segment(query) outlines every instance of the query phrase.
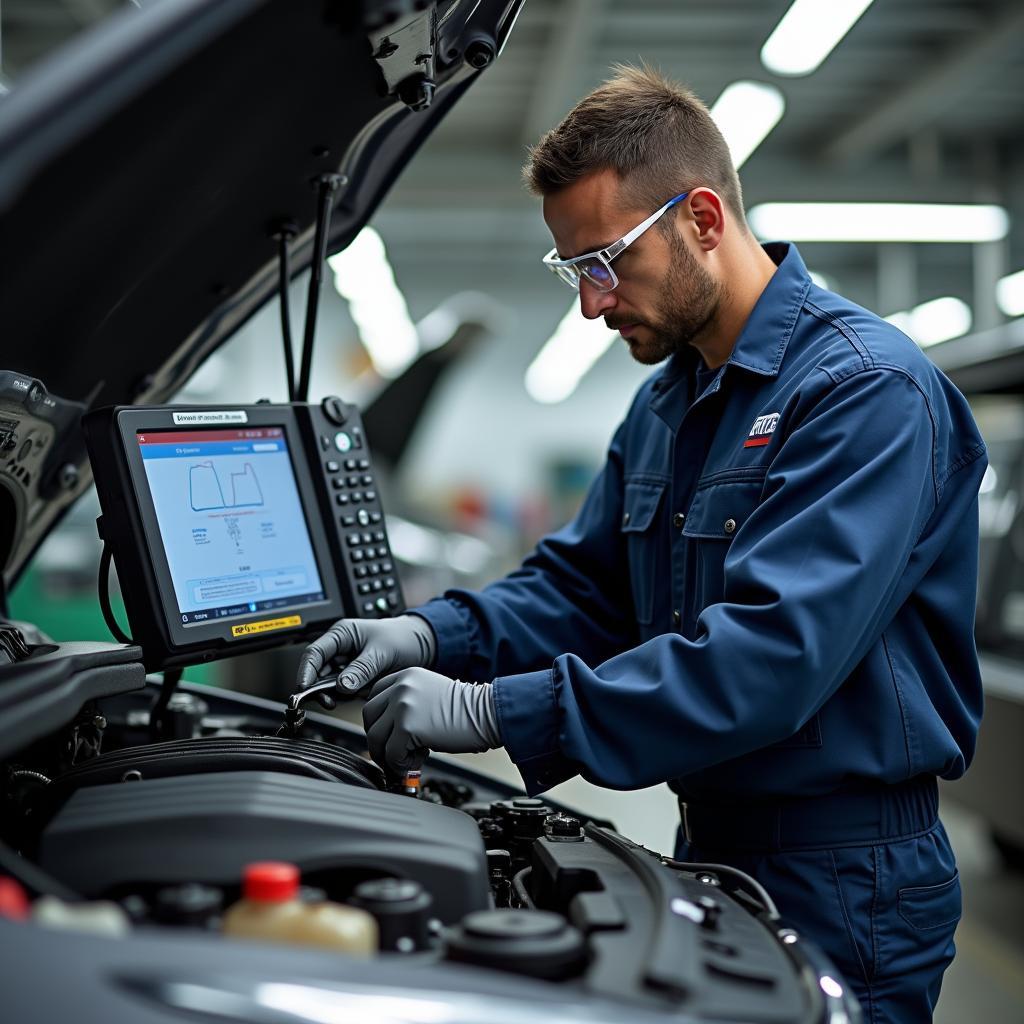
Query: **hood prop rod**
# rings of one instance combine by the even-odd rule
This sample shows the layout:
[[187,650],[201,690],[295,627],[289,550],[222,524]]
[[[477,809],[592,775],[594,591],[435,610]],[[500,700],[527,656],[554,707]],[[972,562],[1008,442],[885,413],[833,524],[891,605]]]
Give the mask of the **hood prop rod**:
[[300,373],[295,398],[299,402],[307,401],[310,381],[314,338],[328,239],[331,215],[335,193],[348,179],[342,175],[334,173],[320,175],[316,180],[318,191],[317,212],[306,313]]
[[287,397],[289,402],[294,402],[296,385],[295,376],[295,367],[291,327],[289,288],[291,275],[289,245],[299,231],[294,223],[287,222],[281,224],[274,232],[272,237],[278,242],[279,297],[281,326],[287,384]]

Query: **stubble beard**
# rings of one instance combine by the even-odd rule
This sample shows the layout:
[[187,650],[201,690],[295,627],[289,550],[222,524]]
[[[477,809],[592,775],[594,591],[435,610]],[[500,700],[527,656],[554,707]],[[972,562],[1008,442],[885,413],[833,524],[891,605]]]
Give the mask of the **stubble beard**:
[[717,283],[697,261],[680,239],[674,238],[672,242],[672,257],[663,283],[661,300],[657,305],[655,318],[641,322],[648,337],[643,340],[635,337],[626,339],[632,356],[638,362],[645,365],[654,365],[685,349],[714,322],[723,297],[723,287]]

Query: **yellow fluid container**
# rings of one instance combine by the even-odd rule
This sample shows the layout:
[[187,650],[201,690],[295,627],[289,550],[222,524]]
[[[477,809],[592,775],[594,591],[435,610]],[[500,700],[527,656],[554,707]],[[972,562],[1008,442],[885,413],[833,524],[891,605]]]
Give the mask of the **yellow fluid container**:
[[292,919],[293,941],[301,944],[338,949],[354,955],[373,956],[379,947],[378,927],[374,918],[365,910],[330,902],[324,902],[305,906],[303,914]]
[[222,922],[222,933],[233,937],[267,941],[288,942],[296,920],[305,913],[305,907],[299,899],[299,871],[295,865],[279,862],[261,862],[247,865],[243,874],[243,897],[225,912]]
[[377,923],[367,911],[330,902],[307,905],[299,899],[299,871],[295,865],[281,862],[259,862],[247,866],[243,875],[243,898],[229,908],[223,917],[222,932],[230,937],[329,948],[357,955],[369,956],[376,952],[379,944]]

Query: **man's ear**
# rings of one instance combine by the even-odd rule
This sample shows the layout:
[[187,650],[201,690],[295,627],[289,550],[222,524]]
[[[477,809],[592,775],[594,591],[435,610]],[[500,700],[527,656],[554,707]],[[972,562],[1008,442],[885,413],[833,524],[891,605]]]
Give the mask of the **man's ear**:
[[710,188],[700,187],[693,190],[685,203],[697,244],[708,253],[718,247],[722,239],[725,225],[725,208],[721,197]]

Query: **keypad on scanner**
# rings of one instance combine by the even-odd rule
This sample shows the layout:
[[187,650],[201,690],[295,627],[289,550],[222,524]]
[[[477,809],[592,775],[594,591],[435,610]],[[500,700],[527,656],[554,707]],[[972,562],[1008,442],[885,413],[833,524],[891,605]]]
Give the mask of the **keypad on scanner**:
[[352,564],[357,594],[361,599],[359,607],[365,615],[393,611],[400,606],[393,564],[382,525],[383,519],[381,512],[364,506],[377,500],[377,496],[368,458],[346,458],[342,464],[332,460],[325,464],[335,496],[335,502],[345,510],[339,512],[339,522],[343,529],[344,544]]

